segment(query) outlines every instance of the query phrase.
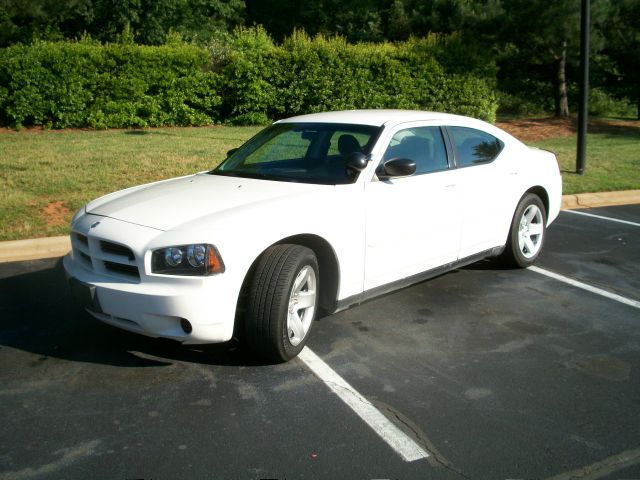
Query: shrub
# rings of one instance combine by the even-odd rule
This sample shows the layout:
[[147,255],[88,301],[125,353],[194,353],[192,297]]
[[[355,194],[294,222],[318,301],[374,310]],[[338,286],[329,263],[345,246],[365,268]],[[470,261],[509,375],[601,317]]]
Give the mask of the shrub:
[[[222,72],[223,116],[234,123],[262,123],[267,119],[280,118],[299,114],[331,110],[373,108],[398,108],[436,110],[469,115],[491,121],[495,120],[496,100],[493,87],[495,81],[481,76],[487,73],[486,67],[476,75],[446,71],[436,58],[448,46],[433,39],[423,42],[414,40],[396,44],[349,44],[342,38],[310,37],[299,30],[277,47],[261,27],[235,30],[226,50],[219,43],[209,49],[215,56],[214,67]],[[461,58],[459,45],[452,42]]]
[[217,95],[218,75],[204,69],[209,65],[209,57],[203,49],[186,45],[170,45],[155,47],[120,44],[101,45],[90,41],[74,42],[36,42],[29,46],[19,45],[0,50],[0,84],[4,86],[0,94],[0,122],[14,126],[35,125],[57,128],[90,126],[94,128],[175,125],[203,125],[218,120],[217,113],[221,98]]
[[[275,118],[329,110],[376,108],[395,108],[433,110],[469,115],[491,121],[495,120],[496,100],[494,92],[495,72],[491,62],[480,61],[478,51],[466,53],[459,39],[434,35],[401,43],[349,44],[342,38],[310,37],[299,30],[277,46],[262,27],[237,29],[232,35],[221,35],[206,48],[183,44],[175,34],[164,46],[141,46],[128,42],[102,45],[87,38],[73,42],[39,42],[0,49],[0,122],[4,125],[43,125],[50,128],[85,127],[97,128],[176,125],[201,125],[223,120],[238,124],[264,124]],[[466,60],[471,71],[460,68]]]
[[592,88],[589,93],[589,114],[597,116],[604,117],[608,116],[613,117],[635,117],[636,113],[636,108],[626,99],[618,99],[610,95],[606,92],[599,88]]

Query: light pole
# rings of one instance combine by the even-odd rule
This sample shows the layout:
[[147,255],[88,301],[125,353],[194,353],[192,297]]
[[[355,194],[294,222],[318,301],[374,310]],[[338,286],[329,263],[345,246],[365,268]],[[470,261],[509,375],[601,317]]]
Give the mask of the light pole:
[[582,0],[581,5],[581,28],[580,57],[581,77],[579,93],[580,100],[578,122],[577,156],[576,161],[576,174],[584,175],[586,167],[586,142],[588,115],[589,70],[589,39],[590,17],[590,0]]

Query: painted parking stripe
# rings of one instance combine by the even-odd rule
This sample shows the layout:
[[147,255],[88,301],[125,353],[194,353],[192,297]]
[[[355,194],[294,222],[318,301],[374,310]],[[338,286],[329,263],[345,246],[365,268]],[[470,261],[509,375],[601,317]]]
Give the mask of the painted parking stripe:
[[551,271],[534,266],[531,266],[527,268],[532,271],[584,290],[588,291],[633,307],[640,309],[640,301],[627,298],[622,296],[596,287],[556,273]]
[[428,453],[412,439],[398,428],[366,399],[309,348],[305,347],[298,356],[308,367],[319,378],[377,434],[408,463],[429,457]]
[[564,210],[563,212],[571,213],[579,215],[601,219],[619,223],[640,227],[640,223],[633,222],[604,216],[573,210]]

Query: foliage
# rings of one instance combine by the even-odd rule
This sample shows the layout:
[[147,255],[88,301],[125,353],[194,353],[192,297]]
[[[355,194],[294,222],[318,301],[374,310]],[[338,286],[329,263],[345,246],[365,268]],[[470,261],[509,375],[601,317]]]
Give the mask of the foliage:
[[95,128],[173,125],[204,125],[217,120],[217,108],[221,98],[217,95],[218,75],[204,70],[208,63],[208,57],[205,51],[194,46],[180,45],[153,47],[122,44],[101,45],[90,41],[76,42],[36,42],[29,46],[16,45],[0,51],[0,122],[6,126],[39,125],[56,128],[89,126]]
[[640,0],[617,0],[612,2],[609,14],[600,22],[599,30],[607,33],[607,40],[603,53],[612,63],[606,70],[604,76],[604,87],[615,95],[628,97],[636,106],[636,115],[640,120],[640,57],[638,53],[640,49]]
[[600,88],[595,88],[590,90],[589,95],[589,114],[600,117],[631,117],[636,113],[633,105],[627,99],[617,99]]
[[0,47],[8,46],[17,42],[28,43],[34,39],[49,40],[74,39],[86,33],[102,41],[116,42],[124,30],[129,31],[133,40],[138,43],[156,45],[164,43],[167,34],[172,30],[178,32],[187,40],[208,40],[220,31],[226,31],[241,23],[244,19],[244,0],[28,0],[0,0]]
[[[299,30],[277,46],[263,28],[238,28],[233,35],[210,42],[208,49],[182,43],[178,33],[170,35],[170,43],[163,46],[141,46],[126,42],[102,45],[90,39],[74,42],[36,42],[28,46],[16,45],[0,51],[0,124],[13,126],[42,125],[52,128],[79,127],[106,128],[111,127],[179,125],[200,125],[227,120],[236,124],[266,124],[272,119],[317,111],[364,108],[399,108],[444,111],[469,115],[491,121],[495,119],[496,102],[492,77],[494,66],[477,60],[472,49],[466,56],[458,41],[449,41],[436,36],[394,44],[349,44],[343,38],[310,37]],[[449,57],[448,52],[469,65],[472,73],[465,73],[455,65],[442,65],[437,59]]]
[[[444,111],[469,115],[494,121],[496,104],[492,81],[485,78],[490,70],[484,63],[477,73],[448,72],[436,59],[447,49],[447,44],[434,38],[424,41],[413,40],[394,44],[387,43],[375,44],[368,43],[350,44],[340,37],[330,38],[319,35],[313,38],[301,31],[296,31],[279,46],[275,45],[263,28],[238,29],[232,37],[230,53],[216,56],[219,62],[214,68],[221,71],[224,79],[222,115],[237,124],[251,124],[269,119],[327,110],[374,108],[399,108]],[[222,52],[222,48],[217,44],[211,51]]]

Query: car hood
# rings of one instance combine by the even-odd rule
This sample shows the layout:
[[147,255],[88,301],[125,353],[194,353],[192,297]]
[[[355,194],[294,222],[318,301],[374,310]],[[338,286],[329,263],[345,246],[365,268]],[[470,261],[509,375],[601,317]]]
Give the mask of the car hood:
[[254,204],[264,205],[268,201],[312,192],[328,186],[322,185],[272,181],[223,176],[202,173],[194,175],[168,180],[141,186],[108,195],[88,204],[86,208],[87,213],[108,217],[165,231],[175,229],[182,225],[206,216]]

